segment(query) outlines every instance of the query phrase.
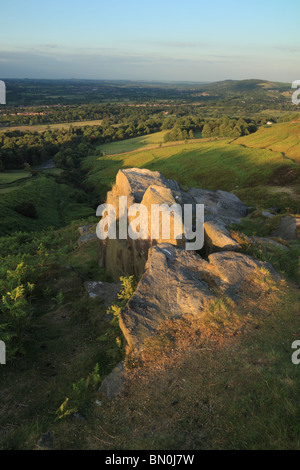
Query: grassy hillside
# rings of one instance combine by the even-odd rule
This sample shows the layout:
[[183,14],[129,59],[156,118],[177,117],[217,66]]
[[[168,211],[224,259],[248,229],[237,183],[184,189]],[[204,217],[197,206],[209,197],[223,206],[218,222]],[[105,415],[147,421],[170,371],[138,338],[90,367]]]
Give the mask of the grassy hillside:
[[150,135],[137,137],[130,139],[114,142],[104,145],[97,147],[106,154],[111,155],[138,150],[144,148],[144,149],[148,148],[152,146],[159,146],[159,144],[163,142],[164,135],[169,131],[162,131]]
[[[125,141],[119,148],[120,153],[114,154],[117,148],[117,144],[109,144],[105,146],[106,152],[112,154],[102,157],[88,157],[84,162],[84,169],[89,171],[87,182],[99,195],[99,199],[104,198],[106,191],[114,181],[119,168],[140,167],[161,171],[164,176],[177,180],[181,185],[186,186],[200,187],[213,190],[220,189],[233,192],[239,196],[246,204],[257,207],[279,206],[284,210],[288,209],[294,212],[299,211],[299,189],[296,184],[300,177],[299,164],[283,157],[281,148],[277,151],[268,148],[251,148],[245,147],[252,137],[255,142],[256,134],[232,142],[228,139],[216,140],[202,140],[175,143],[171,145],[164,144],[155,148],[148,148],[156,139],[160,139],[160,135],[156,134],[151,136]],[[270,139],[267,131],[274,132],[272,128],[263,130]],[[263,147],[263,138],[259,141]],[[137,145],[142,145],[138,152]],[[134,151],[127,150],[134,147]],[[122,147],[124,154],[120,151]]]
[[10,170],[12,171],[1,172],[0,175],[0,186],[10,184],[17,180],[30,177],[30,175],[28,172],[21,170]]
[[[59,184],[53,177],[39,176],[14,185],[12,187],[0,189],[0,216],[1,220],[0,231],[0,235],[3,235],[18,231],[36,231],[51,227],[59,227],[71,222],[71,220],[93,215],[93,211],[87,204],[76,202],[77,195],[78,191],[64,184]],[[16,207],[23,201],[30,202],[36,207],[37,217],[33,218],[27,217],[16,211]]]
[[[299,289],[283,278],[278,285],[264,272],[259,273],[243,286],[243,295],[238,304],[219,302],[200,319],[177,320],[164,324],[145,346],[141,362],[128,362],[128,382],[125,394],[112,401],[107,401],[97,395],[97,387],[85,387],[85,381],[98,362],[101,381],[123,357],[124,352],[120,345],[120,332],[107,320],[106,309],[101,300],[88,297],[82,282],[89,280],[109,281],[104,269],[99,268],[97,260],[98,240],[80,246],[76,244],[78,236],[77,228],[83,221],[78,222],[59,230],[0,238],[0,255],[3,261],[8,252],[13,258],[17,247],[27,266],[37,261],[36,251],[42,242],[48,253],[37,278],[32,307],[32,322],[26,333],[24,345],[27,354],[18,356],[15,362],[0,368],[0,449],[38,449],[37,442],[43,433],[50,431],[54,434],[54,449],[88,449],[123,450],[138,449],[173,450],[215,449],[300,449],[299,404],[300,378],[297,367],[291,362],[291,343],[299,337],[300,321],[298,302]],[[67,396],[80,415],[69,414],[58,420],[57,410],[65,401]]]
[[248,136],[237,139],[235,142],[250,148],[265,149],[269,149],[275,152],[282,152],[287,157],[292,159],[296,162],[300,164],[300,121],[291,121],[293,122],[274,124],[274,125],[261,128],[255,133]]

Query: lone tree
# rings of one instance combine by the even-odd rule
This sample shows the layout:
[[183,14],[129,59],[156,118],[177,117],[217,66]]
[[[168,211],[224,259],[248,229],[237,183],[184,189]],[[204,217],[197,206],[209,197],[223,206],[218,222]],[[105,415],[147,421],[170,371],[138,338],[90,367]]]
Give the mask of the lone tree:
[[38,174],[38,172],[32,168],[29,164],[30,163],[25,163],[24,166],[24,170],[30,173],[32,177],[37,176]]

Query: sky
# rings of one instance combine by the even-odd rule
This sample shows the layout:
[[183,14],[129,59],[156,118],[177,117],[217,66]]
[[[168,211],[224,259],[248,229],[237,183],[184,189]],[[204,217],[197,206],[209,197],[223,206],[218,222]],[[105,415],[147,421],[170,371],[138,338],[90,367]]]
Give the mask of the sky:
[[291,82],[300,78],[300,0],[252,0],[246,2],[242,0],[150,0],[105,0],[11,0],[0,3],[1,26],[0,31],[0,79],[11,78],[57,78],[174,81],[215,81],[229,79],[243,79],[256,78],[277,81]]

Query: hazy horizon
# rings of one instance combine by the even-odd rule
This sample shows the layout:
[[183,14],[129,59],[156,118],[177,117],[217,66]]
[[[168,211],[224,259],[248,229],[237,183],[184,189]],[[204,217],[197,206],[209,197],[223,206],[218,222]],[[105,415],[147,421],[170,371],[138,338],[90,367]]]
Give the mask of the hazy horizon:
[[184,4],[178,0],[161,2],[153,0],[150,6],[134,0],[123,2],[117,0],[111,4],[95,0],[53,1],[45,0],[42,4],[36,0],[21,1],[16,0],[1,6],[2,24],[0,34],[0,78],[31,79],[68,79],[194,82],[213,82],[231,79],[238,80],[261,77],[265,80],[289,83],[299,78],[298,15],[300,11],[300,3],[296,0],[288,0],[284,3],[266,0],[262,3],[257,0],[253,0],[250,6],[235,0],[222,1],[214,0],[210,2],[187,0]]
[[164,80],[130,79],[124,79],[112,78],[108,79],[94,78],[86,78],[82,77],[76,78],[72,77],[62,78],[49,78],[45,77],[41,78],[35,77],[1,77],[1,81],[18,80],[26,80],[49,81],[75,81],[116,82],[135,83],[172,84],[186,84],[207,85],[211,84],[224,82],[249,81],[258,81],[274,83],[282,83],[287,85],[291,84],[288,82],[274,80],[270,80],[261,78],[247,78],[243,79],[227,78],[223,80],[208,81],[178,80]]

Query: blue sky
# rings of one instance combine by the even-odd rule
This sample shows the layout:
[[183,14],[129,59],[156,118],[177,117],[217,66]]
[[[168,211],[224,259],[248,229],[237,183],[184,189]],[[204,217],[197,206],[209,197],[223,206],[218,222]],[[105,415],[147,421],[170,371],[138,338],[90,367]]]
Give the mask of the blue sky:
[[243,1],[229,0],[181,0],[150,1],[124,0],[107,1],[97,0],[10,0],[0,6],[1,23],[0,36],[0,79],[11,78],[79,78],[104,79],[214,81],[230,78],[235,79],[258,78],[290,82],[300,78],[300,0],[260,0]]

